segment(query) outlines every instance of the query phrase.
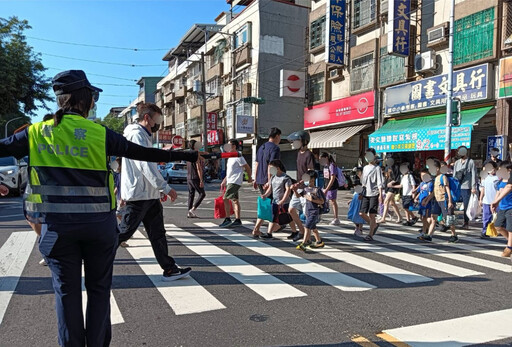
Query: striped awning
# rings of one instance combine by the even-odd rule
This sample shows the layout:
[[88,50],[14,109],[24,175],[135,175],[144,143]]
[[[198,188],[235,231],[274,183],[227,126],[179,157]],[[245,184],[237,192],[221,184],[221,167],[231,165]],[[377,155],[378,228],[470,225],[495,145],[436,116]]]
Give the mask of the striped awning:
[[311,132],[310,135],[311,139],[308,147],[312,149],[317,148],[331,148],[342,147],[344,142],[345,142],[353,136],[361,131],[366,128],[370,126],[370,124],[365,124],[359,125],[326,130],[322,131]]

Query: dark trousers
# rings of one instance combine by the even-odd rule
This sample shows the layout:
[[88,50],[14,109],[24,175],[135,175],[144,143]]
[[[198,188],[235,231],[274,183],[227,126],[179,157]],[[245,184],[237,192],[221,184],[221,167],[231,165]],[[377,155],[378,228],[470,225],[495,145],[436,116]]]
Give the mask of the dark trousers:
[[469,222],[469,218],[466,213],[468,208],[469,202],[471,195],[471,189],[461,189],[461,197],[463,202],[464,208],[464,224],[468,224]]
[[[118,238],[116,217],[113,215],[100,223],[94,223],[74,225],[43,225],[42,235],[39,244],[39,250],[44,255],[52,274],[52,282],[55,293],[56,310],[58,321],[58,339],[61,346],[95,346],[109,346],[111,339],[110,304],[110,292],[112,280],[112,271]],[[85,324],[82,309],[82,259],[85,273],[85,286],[88,296]]]
[[168,253],[168,248],[163,218],[163,208],[161,202],[157,198],[152,200],[130,201],[126,203],[126,208],[120,226],[119,243],[126,241],[131,238],[142,221],[153,249],[156,260],[164,271],[168,271],[176,267],[175,261]]
[[[205,189],[200,187],[200,180],[198,179],[189,179],[187,181],[189,193],[188,200],[188,209],[197,208],[201,203],[205,197],[206,196]],[[198,197],[195,203],[194,202],[195,194],[196,190],[198,194]]]
[[482,204],[482,209],[483,213],[482,220],[483,225],[482,230],[482,235],[485,235],[487,230],[488,225],[490,224],[493,218],[493,215],[491,209],[491,205],[486,204]]

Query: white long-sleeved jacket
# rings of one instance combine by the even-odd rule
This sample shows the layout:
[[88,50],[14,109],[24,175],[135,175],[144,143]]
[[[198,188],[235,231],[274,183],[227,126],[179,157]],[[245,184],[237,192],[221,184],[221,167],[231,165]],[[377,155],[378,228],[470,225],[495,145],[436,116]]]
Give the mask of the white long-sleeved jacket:
[[[170,192],[171,188],[164,179],[159,171],[156,163],[134,160],[123,158],[122,161],[121,184],[121,198],[126,201],[134,201],[160,199],[160,190],[167,194]],[[151,136],[147,130],[142,126],[138,124],[130,124],[125,128],[124,133],[125,138],[130,141],[145,147],[152,147],[152,141]]]

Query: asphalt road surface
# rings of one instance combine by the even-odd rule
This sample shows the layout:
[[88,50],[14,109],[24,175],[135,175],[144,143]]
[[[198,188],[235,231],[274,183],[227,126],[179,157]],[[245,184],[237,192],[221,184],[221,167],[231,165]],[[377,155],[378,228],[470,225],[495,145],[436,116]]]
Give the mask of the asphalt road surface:
[[[235,229],[221,229],[216,226],[222,221],[213,219],[213,200],[220,195],[218,183],[209,185],[206,199],[198,211],[199,219],[186,219],[186,185],[175,185],[180,195],[177,203],[164,203],[169,249],[181,266],[193,266],[192,277],[169,283],[159,281],[161,274],[143,229],[130,240],[128,248],[120,248],[115,261],[112,294],[113,346],[290,346],[295,345],[342,346],[456,346],[482,344],[490,346],[509,345],[512,341],[511,260],[499,257],[504,246],[503,238],[480,240],[477,226],[460,234],[459,244],[447,244],[448,234],[438,232],[432,244],[416,240],[419,226],[407,227],[390,223],[381,226],[374,242],[369,243],[353,236],[353,225],[346,220],[347,203],[351,197],[349,192],[340,192],[339,202],[342,207],[342,226],[335,227],[322,223],[318,225],[326,242],[326,248],[305,253],[296,250],[294,244],[286,240],[289,230],[276,234],[274,240],[254,240],[249,235],[256,216],[256,194],[249,185],[244,186],[241,196],[243,226]],[[37,264],[41,259],[35,235],[24,221],[20,198],[0,198],[0,346],[57,346],[57,329],[53,293],[49,268]]]

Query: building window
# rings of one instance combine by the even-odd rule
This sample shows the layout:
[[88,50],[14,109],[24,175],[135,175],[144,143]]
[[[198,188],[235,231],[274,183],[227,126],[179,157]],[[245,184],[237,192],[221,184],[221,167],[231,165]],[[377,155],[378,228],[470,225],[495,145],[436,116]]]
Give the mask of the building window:
[[181,123],[177,123],[175,127],[175,133],[180,136],[185,137],[185,123],[183,122],[179,122]]
[[179,114],[187,112],[186,111],[186,103],[184,102],[182,102],[178,104],[178,112]]
[[244,45],[250,41],[250,25],[246,24],[239,30],[235,32],[234,37],[234,48],[236,49]]
[[324,16],[316,20],[311,23],[310,34],[310,49],[314,49],[323,46],[325,43],[325,30],[326,30],[325,26],[326,16]]
[[461,64],[493,56],[494,32],[494,14],[495,10],[492,6],[491,8],[478,12],[455,21],[453,56],[453,61],[455,65]]
[[221,79],[219,78],[215,78],[210,80],[206,83],[206,93],[209,93],[211,97],[216,97],[222,95],[222,86]]
[[323,73],[319,73],[321,74],[312,75],[310,78],[309,83],[309,102],[312,103],[324,101],[325,92],[324,91],[325,81],[325,77]]
[[379,79],[379,86],[385,86],[393,84],[400,82],[405,81],[406,77],[406,71],[405,66],[406,58],[393,55],[389,55],[387,52],[387,48],[381,48]]
[[353,20],[352,25],[354,30],[367,25],[371,23],[376,20],[376,0],[353,0],[353,17],[352,15]]
[[252,116],[252,104],[250,103],[241,102],[236,105],[236,115]]
[[191,68],[189,74],[193,79],[199,79],[198,75],[199,76],[201,72],[201,64],[197,63],[195,63]]
[[373,53],[370,53],[363,56],[356,58],[352,60],[352,68],[350,80],[350,92],[357,92],[374,89],[374,60]]

